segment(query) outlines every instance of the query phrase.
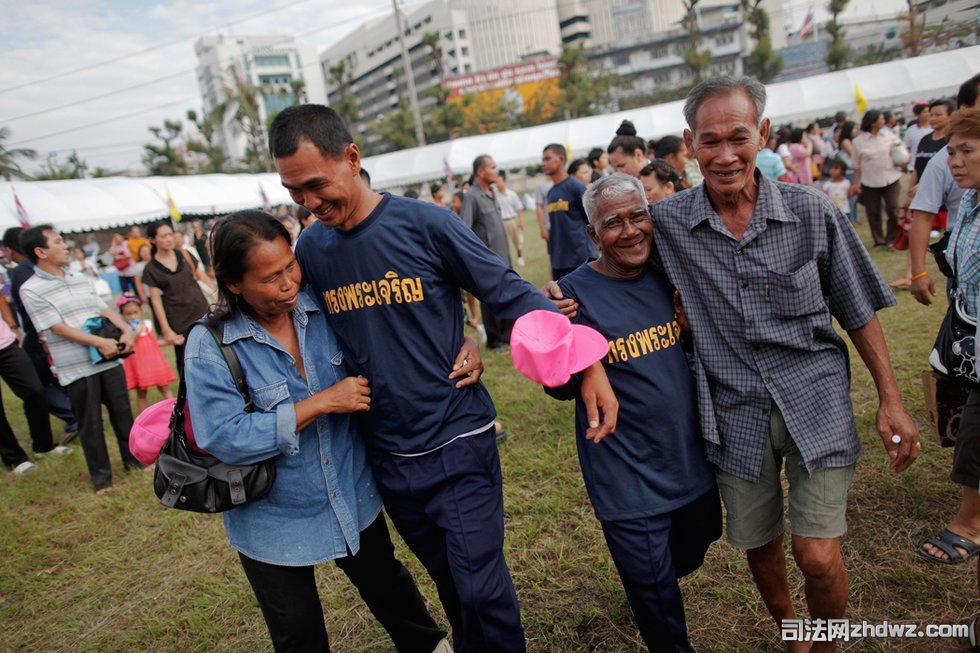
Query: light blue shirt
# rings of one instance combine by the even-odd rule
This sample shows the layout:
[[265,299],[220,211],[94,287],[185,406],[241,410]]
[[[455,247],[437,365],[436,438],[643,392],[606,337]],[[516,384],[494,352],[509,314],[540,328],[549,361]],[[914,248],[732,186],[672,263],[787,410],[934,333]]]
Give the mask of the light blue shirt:
[[771,180],[778,180],[779,177],[786,174],[786,167],[781,157],[775,152],[768,148],[764,148],[756,155],[756,166],[765,177]]
[[307,379],[299,375],[292,355],[250,316],[240,313],[223,323],[224,342],[232,344],[243,368],[255,410],[247,414],[220,349],[206,328],[194,327],[187,340],[184,365],[189,409],[197,445],[229,464],[249,464],[275,457],[277,477],[269,495],[223,514],[230,545],[252,559],[285,566],[305,566],[340,557],[359,550],[359,535],[378,515],[382,504],[366,461],[365,447],[347,414],[325,414],[297,433],[294,403],[326,389],[345,378],[344,357],[314,295],[305,289],[299,296],[293,319]]
[[980,312],[978,301],[980,294],[980,218],[980,206],[977,202],[977,192],[971,189],[964,194],[961,200],[957,217],[950,234],[950,241],[946,250],[947,259],[957,276],[957,287],[955,291],[964,301],[968,314],[976,318]]

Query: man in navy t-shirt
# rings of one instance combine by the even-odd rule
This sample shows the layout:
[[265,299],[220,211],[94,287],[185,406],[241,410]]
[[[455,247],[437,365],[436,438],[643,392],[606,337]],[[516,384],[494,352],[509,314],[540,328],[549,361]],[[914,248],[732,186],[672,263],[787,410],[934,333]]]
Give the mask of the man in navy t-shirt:
[[581,201],[586,187],[576,178],[569,176],[565,168],[566,154],[564,146],[557,144],[550,144],[543,150],[542,165],[544,173],[549,176],[553,184],[552,188],[548,191],[546,208],[550,221],[549,239],[553,280],[559,279],[576,268],[594,255],[594,249],[587,233],[588,220]]
[[[451,626],[457,651],[519,653],[526,649],[516,593],[503,554],[504,527],[501,471],[495,438],[493,402],[482,383],[462,383],[451,377],[463,339],[463,317],[459,288],[469,290],[502,318],[516,318],[533,309],[556,310],[550,302],[485,246],[461,220],[443,207],[372,191],[359,181],[360,155],[342,119],[328,106],[306,104],[283,109],[269,128],[270,150],[282,182],[294,201],[311,211],[318,220],[300,236],[295,250],[305,277],[321,297],[328,320],[339,338],[349,370],[368,379],[372,387],[372,405],[359,424],[379,490],[394,525],[434,580]],[[615,428],[616,401],[601,365],[595,364],[586,375],[583,388],[594,436],[600,439]]]

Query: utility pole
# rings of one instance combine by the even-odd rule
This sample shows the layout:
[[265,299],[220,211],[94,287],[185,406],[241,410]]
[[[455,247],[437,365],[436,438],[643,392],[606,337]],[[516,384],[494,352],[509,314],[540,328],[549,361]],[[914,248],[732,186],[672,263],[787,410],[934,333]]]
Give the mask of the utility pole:
[[398,40],[401,48],[401,56],[404,73],[406,78],[410,107],[412,114],[416,133],[417,147],[426,145],[418,103],[417,95],[412,67],[404,37],[404,26],[401,13],[398,6],[398,0],[392,0]]

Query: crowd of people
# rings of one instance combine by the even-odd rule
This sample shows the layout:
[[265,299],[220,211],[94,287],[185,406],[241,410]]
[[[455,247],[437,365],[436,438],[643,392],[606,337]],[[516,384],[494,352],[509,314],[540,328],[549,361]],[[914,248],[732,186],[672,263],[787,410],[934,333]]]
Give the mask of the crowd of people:
[[[678,579],[701,567],[706,551],[721,536],[744,553],[760,596],[778,630],[798,619],[787,578],[785,539],[805,582],[805,607],[810,620],[843,619],[850,589],[839,539],[845,534],[848,495],[862,447],[851,408],[848,342],[834,328],[835,320],[866,365],[880,397],[875,422],[891,470],[903,473],[920,455],[919,434],[904,405],[877,312],[898,302],[856,232],[859,197],[875,251],[892,247],[900,229],[901,180],[911,178],[905,204],[910,212],[908,286],[917,301],[929,305],[937,291],[924,265],[933,228],[950,232],[946,258],[957,282],[946,289],[975,317],[980,296],[980,78],[968,80],[953,100],[921,102],[903,136],[886,115],[872,108],[861,117],[860,126],[839,113],[825,134],[817,124],[775,127],[765,115],[766,87],[751,78],[710,78],[693,88],[683,107],[687,130],[650,143],[624,120],[606,147],[570,161],[571,153],[558,143],[541,144],[543,180],[533,190],[539,236],[546,242],[552,281],[539,291],[516,272],[525,265],[524,207],[491,154],[477,155],[461,189],[430,187],[431,202],[374,191],[346,124],[331,108],[308,104],[282,110],[268,129],[275,169],[300,211],[246,211],[216,218],[209,232],[196,220],[185,235],[167,221],[115,234],[103,259],[81,247],[73,251],[52,224],[7,230],[2,241],[12,264],[9,302],[0,301],[0,377],[23,400],[35,457],[73,453],[68,443],[78,438],[96,493],[112,490],[113,472],[104,436],[102,405],[107,409],[125,469],[146,469],[127,445],[133,420],[129,390],[142,411],[155,388],[164,399],[176,377],[160,346],[172,346],[198,444],[230,465],[275,459],[277,479],[269,496],[228,512],[223,517],[277,651],[329,650],[314,566],[332,559],[348,575],[399,651],[521,652],[527,647],[505,553],[499,422],[483,380],[483,353],[501,355],[532,340],[530,368],[518,367],[558,399],[575,400],[575,428],[583,480],[644,643],[652,651],[693,652]],[[951,479],[964,488],[955,520],[918,550],[923,559],[942,564],[962,563],[980,554],[980,394],[972,390],[962,414]],[[405,566],[394,555],[386,516],[433,579],[450,631],[433,618]],[[211,334],[192,325],[207,314],[242,362],[253,406],[247,407]],[[526,371],[561,368],[583,327],[609,345],[560,379]],[[0,458],[17,475],[35,469],[0,410]],[[112,306],[96,289],[100,263],[118,271],[120,294]],[[530,335],[515,331],[515,321],[540,313],[555,326]],[[787,639],[787,651],[833,651],[836,643]],[[118,339],[91,334],[91,319],[118,328]],[[66,436],[55,445],[49,414],[66,422]],[[464,326],[483,327],[485,351]]]

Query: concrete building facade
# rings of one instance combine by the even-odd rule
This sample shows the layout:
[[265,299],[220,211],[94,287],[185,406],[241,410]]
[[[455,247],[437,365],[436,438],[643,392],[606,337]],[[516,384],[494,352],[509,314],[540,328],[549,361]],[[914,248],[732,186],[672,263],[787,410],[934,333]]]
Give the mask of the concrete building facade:
[[[327,99],[323,78],[320,73],[316,49],[313,45],[297,43],[292,36],[251,36],[217,35],[201,37],[194,46],[198,61],[197,76],[205,114],[209,114],[228,98],[227,89],[232,88],[235,73],[243,78],[260,93],[259,109],[263,133],[268,117],[278,111],[297,102],[325,103]],[[246,151],[246,135],[239,131],[233,120],[234,109],[225,114],[219,138],[229,156],[241,161]],[[296,81],[303,81],[302,89],[297,88]]]

